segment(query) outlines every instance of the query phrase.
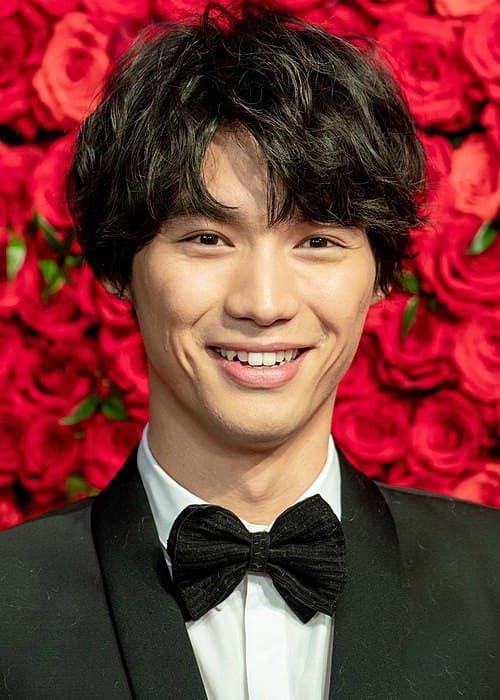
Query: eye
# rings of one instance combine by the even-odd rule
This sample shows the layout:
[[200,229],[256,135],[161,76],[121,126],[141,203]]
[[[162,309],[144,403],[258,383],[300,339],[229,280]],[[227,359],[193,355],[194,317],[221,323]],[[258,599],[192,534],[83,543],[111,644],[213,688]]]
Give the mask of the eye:
[[212,246],[219,246],[218,240],[224,245],[223,239],[217,234],[209,232],[203,232],[190,237],[183,240],[186,242],[200,243],[201,245]]
[[[305,247],[312,248],[341,247],[344,247],[337,241],[329,238],[323,237],[315,236],[307,239],[302,243],[300,245]],[[307,246],[306,243],[310,243],[312,245]]]

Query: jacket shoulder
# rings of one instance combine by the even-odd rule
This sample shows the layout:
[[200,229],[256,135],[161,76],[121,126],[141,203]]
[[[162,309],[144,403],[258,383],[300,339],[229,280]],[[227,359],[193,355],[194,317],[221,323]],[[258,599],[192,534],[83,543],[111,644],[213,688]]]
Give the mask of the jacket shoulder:
[[[115,684],[123,689],[126,685],[110,619],[99,564],[94,546],[91,527],[91,507],[93,499],[85,499],[0,533],[0,663],[0,675],[3,679],[0,698],[34,700],[57,700],[70,697],[79,700],[90,697],[116,697]],[[108,659],[110,667],[102,668],[103,657]],[[129,697],[125,690],[120,697]]]
[[6,530],[0,532],[0,556],[4,565],[8,564],[0,578],[0,586],[5,579],[12,580],[12,576],[16,576],[16,571],[25,573],[31,568],[35,568],[39,571],[45,569],[46,563],[50,565],[49,570],[58,563],[62,563],[62,559],[77,558],[77,550],[89,545],[91,539],[90,516],[91,504],[94,498],[78,501],[63,508],[43,515]]
[[377,484],[392,514],[400,546],[407,564],[414,572],[425,569],[446,570],[450,576],[461,577],[462,581],[469,580],[470,585],[479,578],[485,586],[489,581],[500,601],[500,586],[498,580],[498,571],[500,567],[500,509],[432,493]]
[[467,524],[472,529],[484,526],[489,528],[500,525],[500,509],[436,493],[408,488],[404,488],[376,482],[392,512],[399,518],[412,520],[424,518],[426,522],[439,524],[445,528],[448,523],[454,527]]

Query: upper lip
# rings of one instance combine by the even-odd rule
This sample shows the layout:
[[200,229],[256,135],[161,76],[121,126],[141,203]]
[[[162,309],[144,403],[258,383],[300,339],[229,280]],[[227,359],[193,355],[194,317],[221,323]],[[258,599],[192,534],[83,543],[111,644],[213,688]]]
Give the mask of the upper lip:
[[275,352],[289,350],[307,349],[310,347],[302,344],[292,343],[287,344],[283,342],[277,343],[272,343],[264,345],[260,344],[245,342],[239,343],[224,343],[211,345],[212,348],[220,348],[226,350],[251,352],[256,353]]

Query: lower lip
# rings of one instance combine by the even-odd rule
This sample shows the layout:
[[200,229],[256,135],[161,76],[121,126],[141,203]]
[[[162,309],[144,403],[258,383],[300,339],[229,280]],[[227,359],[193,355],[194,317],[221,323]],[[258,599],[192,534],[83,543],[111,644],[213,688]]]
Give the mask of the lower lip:
[[238,361],[230,361],[224,358],[214,350],[210,348],[209,352],[224,372],[239,383],[248,386],[263,388],[279,387],[292,379],[297,373],[308,351],[304,351],[294,360],[272,367],[243,365]]

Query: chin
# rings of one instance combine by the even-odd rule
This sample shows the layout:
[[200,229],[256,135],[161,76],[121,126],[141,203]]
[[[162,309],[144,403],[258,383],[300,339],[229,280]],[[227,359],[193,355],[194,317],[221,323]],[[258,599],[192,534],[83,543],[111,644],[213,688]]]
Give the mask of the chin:
[[233,421],[218,425],[219,433],[227,443],[235,446],[250,447],[256,451],[268,449],[279,445],[288,439],[299,427],[294,421],[293,425],[282,422],[273,424],[268,420],[260,420],[256,423],[250,421],[238,423]]

